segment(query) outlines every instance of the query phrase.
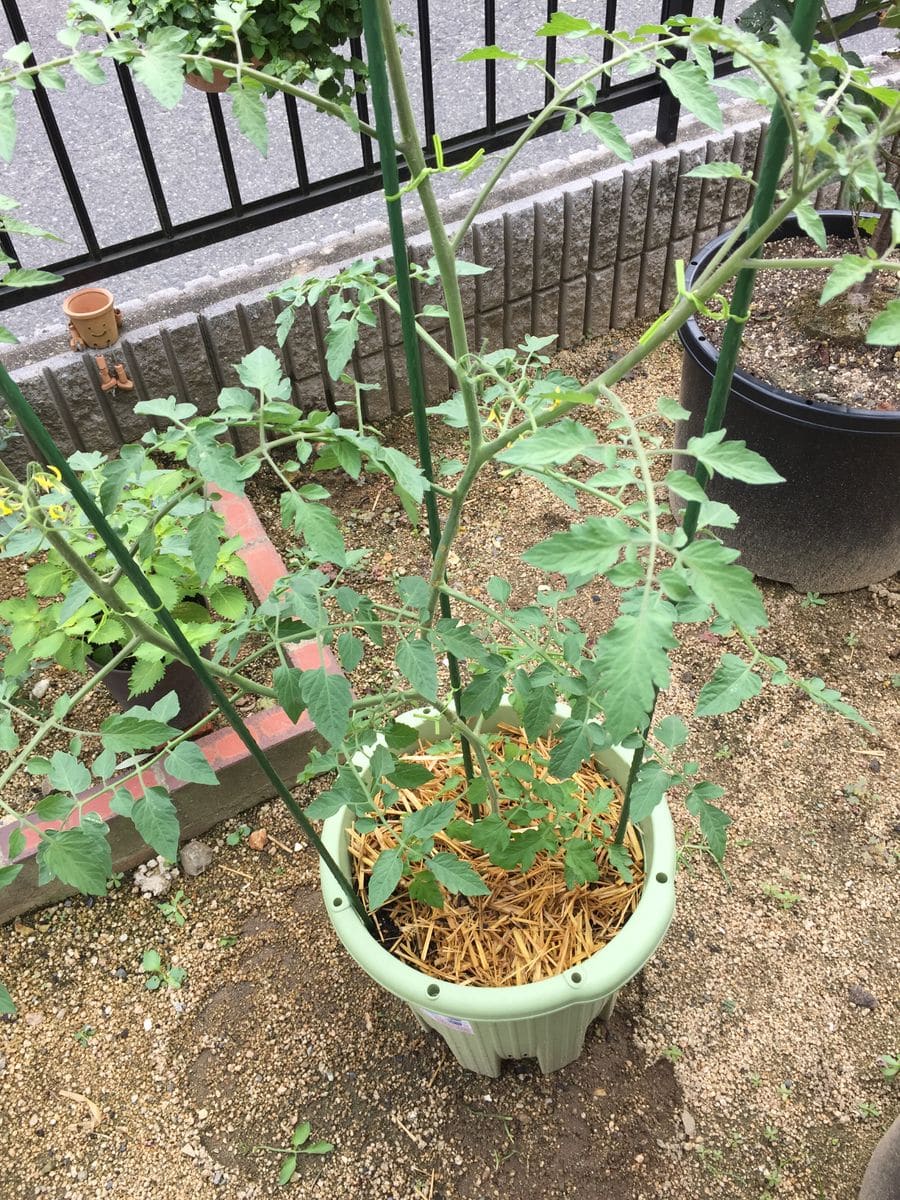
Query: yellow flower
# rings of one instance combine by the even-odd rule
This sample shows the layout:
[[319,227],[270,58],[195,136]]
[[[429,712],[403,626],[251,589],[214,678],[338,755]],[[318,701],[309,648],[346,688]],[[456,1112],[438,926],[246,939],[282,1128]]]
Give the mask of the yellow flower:
[[0,515],[4,516],[11,515],[22,507],[16,498],[15,500],[8,488],[0,488]]
[[64,506],[57,504],[48,506],[48,516],[53,520],[62,521],[66,519],[66,512]]

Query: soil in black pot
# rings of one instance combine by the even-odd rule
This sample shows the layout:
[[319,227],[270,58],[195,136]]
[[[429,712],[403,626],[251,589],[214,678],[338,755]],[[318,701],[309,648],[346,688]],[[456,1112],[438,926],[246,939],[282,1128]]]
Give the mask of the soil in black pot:
[[[878,272],[867,298],[851,289],[823,306],[818,302],[830,268],[760,270],[757,275],[750,317],[746,323],[739,358],[739,368],[768,383],[811,400],[875,410],[900,409],[900,368],[895,360],[897,347],[866,345],[866,328],[890,300],[900,297],[900,281],[894,273]],[[861,254],[855,240],[830,236],[823,251],[806,237],[789,238],[766,245],[765,258],[839,257],[847,253]],[[702,331],[716,348],[720,346],[724,323],[701,316],[697,319]]]

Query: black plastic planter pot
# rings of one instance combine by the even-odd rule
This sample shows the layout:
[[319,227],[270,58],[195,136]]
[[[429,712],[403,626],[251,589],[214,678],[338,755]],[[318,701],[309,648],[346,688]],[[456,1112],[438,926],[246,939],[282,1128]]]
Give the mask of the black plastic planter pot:
[[[123,711],[136,705],[150,707],[168,693],[174,691],[180,702],[179,713],[169,722],[175,727],[184,730],[199,722],[213,707],[213,700],[193,670],[183,663],[175,661],[168,665],[160,682],[147,692],[134,697],[129,696],[129,683],[130,669],[114,669],[105,676],[102,682],[118,705]],[[99,665],[89,658],[88,664],[93,671],[99,670]]]
[[[873,411],[819,402],[788,393],[739,370],[735,372],[724,423],[729,437],[741,439],[764,456],[787,481],[775,486],[750,486],[716,476],[707,491],[712,498],[730,504],[741,517],[737,529],[726,531],[723,540],[740,552],[742,561],[755,575],[787,583],[800,591],[826,593],[847,591],[883,580],[900,569],[900,411]],[[676,428],[676,445],[681,447],[702,429],[718,355],[693,319],[679,333],[684,350],[680,403],[692,414]],[[725,240],[725,234],[711,242],[691,262],[686,273],[687,288]],[[852,236],[851,216],[844,212],[822,212],[827,232],[839,236]],[[793,217],[777,230],[773,241],[802,234]],[[679,464],[691,469],[692,461]]]

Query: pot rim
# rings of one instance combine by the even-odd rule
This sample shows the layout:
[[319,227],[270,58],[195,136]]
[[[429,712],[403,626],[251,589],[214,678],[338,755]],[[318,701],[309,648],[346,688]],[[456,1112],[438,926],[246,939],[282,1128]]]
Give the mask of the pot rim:
[[[845,433],[900,436],[900,410],[874,410],[807,399],[765,381],[738,367],[734,373],[731,390],[744,402],[759,408],[777,413],[800,424],[831,428]],[[719,354],[702,332],[696,319],[692,315],[678,332],[678,337],[685,351],[710,375],[714,375]],[[694,255],[686,266],[685,279],[687,290],[691,288],[695,277],[731,234],[727,232],[707,243]],[[835,232],[835,226],[849,225],[853,215],[847,210],[830,209],[818,211],[829,233]],[[773,241],[804,234],[795,217],[791,216],[767,240]]]
[[[65,315],[71,319],[90,320],[106,313],[114,304],[113,294],[106,288],[93,286],[80,289],[64,298],[62,305]],[[105,297],[101,306],[90,310],[78,309],[72,309],[72,303],[82,297],[89,295],[91,293],[98,293]]]
[[[551,978],[525,984],[483,988],[436,979],[395,958],[366,928],[327,869],[320,862],[320,877],[328,917],[342,943],[359,966],[386,990],[418,1008],[458,1019],[499,1021],[531,1018],[581,1003],[592,1003],[617,991],[645,965],[663,939],[674,912],[676,855],[674,826],[664,797],[640,826],[645,855],[645,883],[638,905],[620,932],[590,958]],[[345,833],[353,816],[346,806],[324,823],[323,841],[349,877],[349,862]],[[631,763],[631,753],[617,747],[597,752],[594,759],[625,780]],[[427,710],[415,710],[397,719],[418,730],[435,716]],[[503,704],[494,715],[494,721],[518,719],[512,707]],[[566,706],[557,705],[559,715]]]

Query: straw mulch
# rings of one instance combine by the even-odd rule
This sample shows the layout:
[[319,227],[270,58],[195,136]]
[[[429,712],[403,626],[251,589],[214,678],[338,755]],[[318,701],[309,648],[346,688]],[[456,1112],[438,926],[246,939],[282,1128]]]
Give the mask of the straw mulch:
[[[625,884],[608,861],[605,850],[598,851],[599,881],[569,890],[564,880],[564,852],[539,854],[529,871],[508,870],[493,865],[486,853],[440,833],[435,838],[435,851],[450,851],[469,862],[491,889],[488,896],[468,897],[446,894],[443,910],[410,899],[402,882],[396,894],[375,916],[382,938],[394,955],[430,976],[458,983],[492,986],[523,984],[558,975],[600,950],[622,927],[638,903],[643,885],[642,846],[631,826],[625,840],[633,861],[633,883]],[[385,813],[388,821],[366,835],[351,831],[350,852],[359,893],[365,897],[368,878],[379,853],[398,844],[396,829],[404,816],[436,799],[458,799],[457,817],[471,817],[465,799],[465,779],[462,766],[447,753],[434,754],[424,747],[403,759],[423,764],[436,778],[415,791],[401,789],[397,803]],[[599,787],[611,788],[615,796],[602,818],[592,818],[583,805],[582,815],[602,839],[617,825],[622,796],[621,789],[589,763],[573,776],[581,796],[588,797]],[[540,738],[529,747],[522,731],[501,727],[501,737],[491,742],[494,748],[505,738],[518,742],[538,777],[550,778],[545,764],[554,741]]]

